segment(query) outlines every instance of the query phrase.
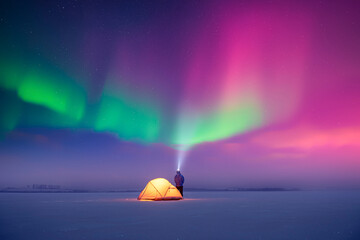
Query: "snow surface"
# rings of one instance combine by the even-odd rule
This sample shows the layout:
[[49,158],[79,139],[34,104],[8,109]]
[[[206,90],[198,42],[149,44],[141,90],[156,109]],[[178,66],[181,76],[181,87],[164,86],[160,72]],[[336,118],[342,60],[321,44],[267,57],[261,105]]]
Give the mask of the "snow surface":
[[0,193],[0,240],[27,239],[47,240],[86,239],[106,240],[115,239],[288,239],[312,239],[317,240],[344,239],[360,239],[360,191],[325,192],[321,191],[297,191],[293,192],[185,192],[186,200],[161,202],[141,202],[136,200],[138,193]]

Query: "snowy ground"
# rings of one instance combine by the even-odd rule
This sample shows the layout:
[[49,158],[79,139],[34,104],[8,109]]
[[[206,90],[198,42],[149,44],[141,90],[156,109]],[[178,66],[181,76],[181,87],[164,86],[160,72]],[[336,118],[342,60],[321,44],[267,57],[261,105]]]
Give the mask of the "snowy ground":
[[181,201],[155,202],[141,202],[134,200],[139,193],[0,193],[0,240],[27,239],[47,240],[86,239],[106,240],[115,239],[288,239],[294,240],[299,239],[329,240],[334,239],[351,239],[356,240],[360,239],[360,192],[343,191],[339,192],[301,191],[297,192],[185,192],[186,199]]

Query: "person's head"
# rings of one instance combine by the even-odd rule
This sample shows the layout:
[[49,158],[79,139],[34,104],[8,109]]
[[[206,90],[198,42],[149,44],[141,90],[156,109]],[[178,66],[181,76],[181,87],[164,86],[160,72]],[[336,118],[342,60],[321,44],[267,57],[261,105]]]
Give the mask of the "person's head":
[[178,174],[180,174],[180,170],[179,169],[175,172]]

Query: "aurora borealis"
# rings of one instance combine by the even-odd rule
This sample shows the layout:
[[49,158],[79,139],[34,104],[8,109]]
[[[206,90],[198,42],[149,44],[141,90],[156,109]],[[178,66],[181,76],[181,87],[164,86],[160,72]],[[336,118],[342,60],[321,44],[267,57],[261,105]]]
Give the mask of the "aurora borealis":
[[[223,4],[219,1],[121,1],[102,5],[98,2],[2,2],[0,25],[0,84],[1,97],[0,150],[3,185],[28,184],[38,181],[77,186],[100,182],[99,185],[133,187],[138,183],[131,172],[139,172],[144,179],[146,174],[166,176],[177,167],[176,159],[186,157],[184,168],[193,179],[194,186],[203,185],[202,177],[213,173],[221,180],[213,186],[257,185],[290,183],[303,185],[354,183],[360,172],[359,150],[360,92],[360,47],[359,4],[354,1],[333,1],[327,4],[320,1],[305,3],[289,1],[227,1]],[[46,169],[52,169],[53,175],[49,174]]]
[[[103,84],[97,92],[99,96],[93,98],[85,93],[89,79],[85,79],[82,84],[73,77],[66,75],[64,70],[49,66],[35,65],[28,60],[21,64],[16,60],[2,65],[2,87],[10,91],[15,91],[18,98],[23,102],[43,107],[48,111],[58,113],[59,125],[53,127],[62,127],[63,117],[73,120],[72,128],[83,127],[96,130],[116,133],[120,138],[142,142],[161,142],[169,145],[173,144],[190,145],[222,139],[259,127],[289,112],[295,107],[294,103],[299,97],[297,93],[303,70],[304,55],[308,44],[306,37],[308,27],[301,14],[285,19],[281,19],[281,13],[271,9],[259,13],[261,18],[252,12],[237,16],[236,12],[230,12],[231,5],[219,10],[218,16],[211,18],[212,23],[197,21],[196,26],[189,28],[193,33],[180,41],[174,39],[173,44],[185,49],[170,56],[170,61],[182,58],[182,51],[188,52],[187,61],[175,68],[183,74],[177,77],[172,77],[171,81],[179,82],[179,97],[168,106],[173,109],[175,113],[172,121],[166,126],[163,117],[168,110],[158,102],[165,102],[168,96],[159,93],[143,84],[147,85],[153,81],[166,81],[160,73],[161,67],[169,58],[168,53],[153,50],[162,48],[161,43],[148,40],[144,41],[143,51],[130,52],[139,46],[126,39],[123,43],[113,45],[121,50],[108,54],[108,58],[113,59],[108,65],[109,72],[104,74]],[[295,39],[287,44],[275,42],[278,35],[293,35]],[[265,73],[261,66],[267,59],[271,59]],[[153,64],[154,58],[159,60],[158,64]],[[89,110],[95,110],[94,114],[88,113]],[[173,71],[164,68],[165,73]],[[96,49],[104,47],[97,44]],[[225,19],[223,14],[230,14]],[[294,31],[293,26],[299,27]],[[285,90],[292,93],[286,94]],[[135,33],[135,37],[141,34]]]

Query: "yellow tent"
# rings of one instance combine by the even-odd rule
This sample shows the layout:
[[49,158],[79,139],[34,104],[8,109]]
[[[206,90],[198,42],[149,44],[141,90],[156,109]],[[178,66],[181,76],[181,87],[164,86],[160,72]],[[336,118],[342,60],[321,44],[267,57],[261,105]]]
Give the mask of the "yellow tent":
[[140,194],[138,198],[138,200],[151,200],[155,201],[164,200],[177,200],[182,199],[182,196],[176,187],[172,185],[169,181],[163,178],[157,178],[148,182],[148,183],[144,189]]

